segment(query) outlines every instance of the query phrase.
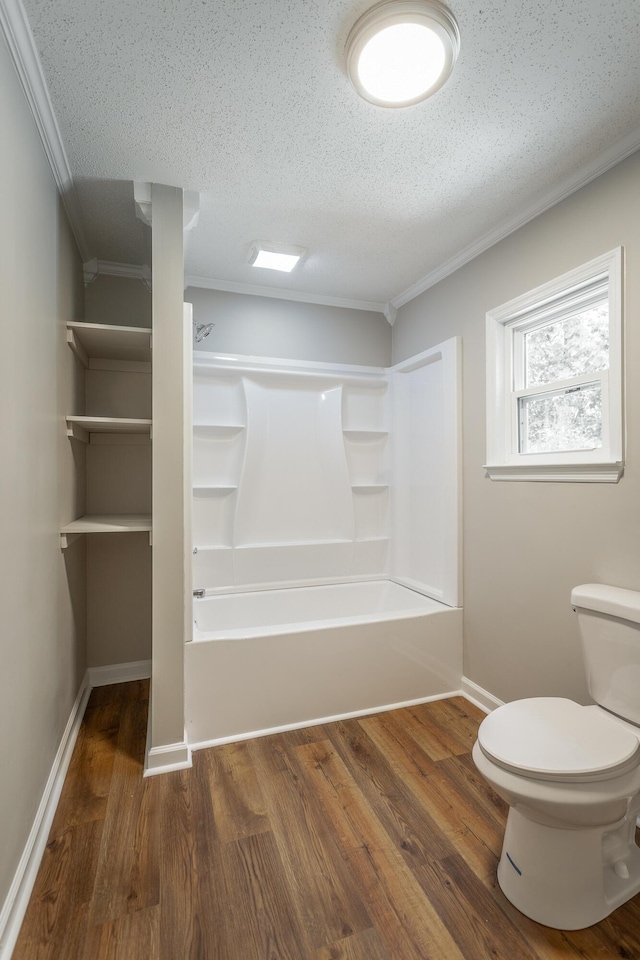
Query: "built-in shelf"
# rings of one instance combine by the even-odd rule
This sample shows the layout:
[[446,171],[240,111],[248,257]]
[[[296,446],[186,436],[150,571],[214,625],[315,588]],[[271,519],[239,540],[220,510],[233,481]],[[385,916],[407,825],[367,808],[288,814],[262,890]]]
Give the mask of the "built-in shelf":
[[379,493],[389,490],[389,484],[354,484],[351,488],[354,493],[373,494]]
[[209,498],[222,497],[231,494],[237,490],[237,485],[195,485],[193,488],[193,496],[199,498]]
[[356,543],[369,543],[388,542],[390,538],[387,536],[372,536],[368,537],[356,537],[355,540]]
[[193,431],[194,437],[205,439],[231,439],[237,436],[245,429],[245,425],[235,424],[209,424],[199,423],[193,425]]
[[78,416],[66,416],[68,436],[88,443],[90,433],[109,434],[138,434],[150,436],[152,420],[146,419]]
[[234,548],[229,544],[215,544],[213,545],[194,545],[193,550],[193,554],[196,555],[202,552],[227,551]]
[[388,383],[380,377],[319,370],[306,370],[282,368],[271,369],[257,365],[249,365],[229,367],[194,359],[193,375],[212,375],[222,378],[236,378],[249,374],[253,376],[271,380],[278,379],[285,379],[289,381],[316,381],[320,384],[324,384],[327,389],[344,384],[350,386],[371,390],[387,390]]
[[239,550],[248,549],[266,549],[270,550],[274,549],[298,547],[323,547],[332,545],[353,543],[353,539],[349,538],[347,539],[335,539],[323,540],[301,541],[254,542],[237,544],[235,548]]
[[64,550],[77,535],[83,534],[100,533],[152,532],[152,521],[150,515],[137,515],[86,515],[62,526],[60,530],[61,546]]
[[68,321],[67,326],[67,338],[69,345],[84,365],[89,366],[90,359],[151,363],[151,330],[146,328]]
[[365,443],[375,442],[388,437],[388,431],[376,430],[357,430],[345,429],[343,432],[344,437],[352,442]]

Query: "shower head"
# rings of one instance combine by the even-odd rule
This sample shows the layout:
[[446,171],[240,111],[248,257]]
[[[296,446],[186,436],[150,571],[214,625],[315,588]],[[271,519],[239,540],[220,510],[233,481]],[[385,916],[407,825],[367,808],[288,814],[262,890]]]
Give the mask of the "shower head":
[[194,321],[194,334],[195,342],[198,343],[202,342],[211,332],[214,326],[214,323],[204,324],[199,324]]

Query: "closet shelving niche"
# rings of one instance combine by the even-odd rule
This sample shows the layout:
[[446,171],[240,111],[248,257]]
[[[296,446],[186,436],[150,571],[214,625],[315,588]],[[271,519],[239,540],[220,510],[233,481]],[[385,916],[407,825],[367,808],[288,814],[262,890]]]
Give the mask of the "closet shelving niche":
[[[135,373],[151,374],[151,330],[147,328],[69,321],[67,325],[67,342],[87,371],[110,371],[113,375]],[[118,408],[117,415],[70,414],[66,417],[68,437],[84,443],[125,445],[151,440],[152,422],[150,418],[123,416]],[[78,535],[94,533],[149,532],[150,543],[152,526],[150,513],[114,513],[90,513],[62,526],[60,530],[61,548],[66,548]],[[108,405],[117,407],[127,400],[121,400],[118,389],[111,389]]]

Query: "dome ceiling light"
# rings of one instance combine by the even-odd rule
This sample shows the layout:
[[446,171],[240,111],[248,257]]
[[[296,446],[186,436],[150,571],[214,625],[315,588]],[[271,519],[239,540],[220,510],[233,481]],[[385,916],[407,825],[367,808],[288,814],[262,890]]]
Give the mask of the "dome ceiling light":
[[410,106],[427,98],[443,85],[452,71],[460,46],[459,30],[453,14],[439,0],[383,0],[360,17],[349,34],[346,45],[348,74],[355,89],[363,98],[376,105],[388,107]]

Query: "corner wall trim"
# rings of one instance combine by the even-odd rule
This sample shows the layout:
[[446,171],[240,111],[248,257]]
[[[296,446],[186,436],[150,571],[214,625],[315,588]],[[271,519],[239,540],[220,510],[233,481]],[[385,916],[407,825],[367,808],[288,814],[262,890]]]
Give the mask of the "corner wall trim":
[[142,660],[96,667],[90,667],[87,671],[91,688],[96,687],[151,678],[151,660]]
[[463,676],[461,680],[461,695],[488,714],[498,707],[504,705],[502,701],[486,690],[467,678]]
[[0,960],[10,960],[26,911],[46,844],[91,689],[88,670],[82,681],[59,745],[32,827],[4,904],[0,912]]
[[92,259],[86,236],[80,204],[63,142],[31,29],[21,0],[0,0],[0,27],[5,37],[14,65],[33,116],[48,161],[63,202],[83,262]]

